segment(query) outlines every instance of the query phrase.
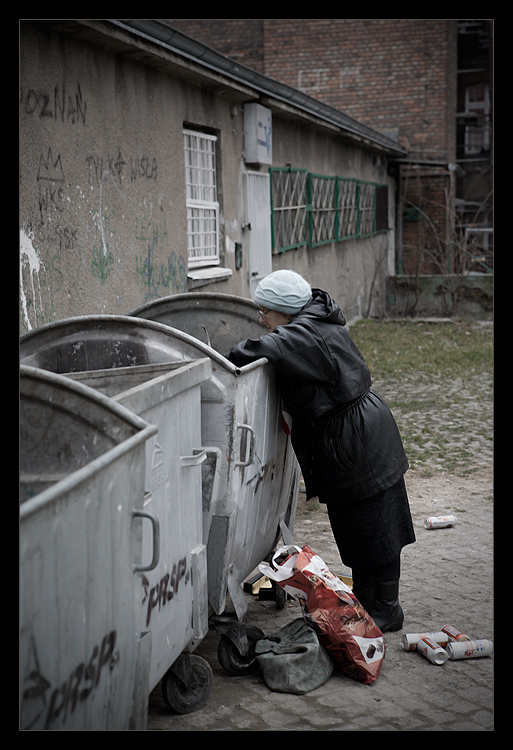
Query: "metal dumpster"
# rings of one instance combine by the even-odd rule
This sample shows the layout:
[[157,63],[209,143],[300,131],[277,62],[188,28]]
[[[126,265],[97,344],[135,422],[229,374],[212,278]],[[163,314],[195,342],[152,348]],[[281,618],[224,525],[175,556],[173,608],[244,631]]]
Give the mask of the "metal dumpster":
[[227,353],[233,345],[247,338],[258,338],[266,331],[258,321],[258,306],[252,300],[228,294],[210,293],[184,293],[153,300],[131,312],[130,315],[159,322],[185,332],[201,341],[210,344],[214,350],[222,354]]
[[217,614],[224,611],[227,589],[240,619],[244,616],[246,604],[239,585],[256,566],[271,553],[281,533],[289,537],[294,527],[300,472],[290,439],[283,428],[280,396],[276,386],[274,368],[264,359],[241,368],[236,367],[223,356],[236,342],[250,337],[257,338],[264,332],[258,321],[258,307],[250,300],[226,294],[190,293],[155,300],[133,311],[131,315],[161,323],[182,331],[207,344],[198,346],[212,358],[213,372],[221,385],[215,398],[203,398],[202,413],[203,447],[209,446],[216,461],[211,484],[204,487],[204,529],[208,539],[209,600]]
[[[228,588],[238,616],[242,620],[247,605],[240,586],[245,577],[273,550],[283,526],[293,527],[299,476],[297,464],[289,439],[282,427],[279,395],[276,391],[273,368],[264,359],[240,369],[210,346],[185,332],[145,317],[127,316],[88,316],[54,323],[23,335],[20,340],[20,357],[25,363],[60,372],[86,371],[96,368],[99,356],[104,368],[169,363],[185,364],[208,356],[212,366],[212,378],[201,385],[201,445],[208,455],[203,465],[203,539],[207,547],[208,589],[209,604],[218,615],[224,611]],[[213,322],[215,310],[208,310],[209,326]],[[118,327],[113,346],[113,325]]]
[[[163,692],[175,710],[194,710],[204,704],[210,690],[209,666],[194,660],[201,684],[187,697],[184,708],[180,702],[175,706],[169,681],[178,677],[176,670],[170,675],[166,675],[184,651],[191,653],[208,633],[208,597],[206,548],[202,539],[202,488],[201,467],[206,458],[206,451],[201,449],[201,406],[200,387],[211,375],[210,359],[201,359],[169,371],[170,364],[99,370],[89,373],[69,373],[71,377],[102,391],[158,428],[157,434],[147,442],[146,463],[145,507],[158,519],[161,533],[161,545],[159,562],[155,569],[143,576],[140,600],[141,629],[151,631],[152,639],[150,675],[150,691],[165,677]],[[143,549],[151,544],[148,533],[143,539]]]
[[[158,561],[159,529],[156,519],[143,510],[145,462],[145,444],[157,430],[140,418],[96,391],[56,374],[21,365],[20,372],[20,725],[22,730],[108,730],[145,729],[148,701],[139,699],[149,679],[149,660],[140,657],[149,644],[138,626],[137,595],[141,571],[148,572]],[[153,541],[153,553],[147,561],[142,554],[142,525],[148,525]]]
[[[49,369],[66,371],[67,377],[85,384],[106,395],[157,427],[156,434],[147,442],[144,505],[159,521],[161,540],[159,564],[151,571],[141,576],[138,597],[140,630],[151,632],[151,645],[149,687],[150,692],[163,678],[163,693],[169,706],[184,713],[195,710],[206,701],[211,683],[211,670],[207,662],[196,657],[192,661],[184,652],[191,653],[208,632],[208,601],[206,549],[202,537],[202,489],[201,468],[207,453],[201,449],[201,385],[211,377],[211,359],[204,358],[184,363],[167,335],[163,336],[159,326],[129,318],[122,320],[116,317],[101,316],[70,319],[39,329],[27,338],[23,337],[21,346],[22,360],[35,359]],[[189,692],[183,684],[176,697],[175,684],[185,669],[194,671],[194,689]],[[151,534],[145,529],[143,551],[152,544]]]

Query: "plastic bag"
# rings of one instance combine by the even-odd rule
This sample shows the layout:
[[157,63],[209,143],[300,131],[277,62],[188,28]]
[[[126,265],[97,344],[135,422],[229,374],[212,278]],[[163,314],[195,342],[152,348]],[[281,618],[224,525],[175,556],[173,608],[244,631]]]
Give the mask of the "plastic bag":
[[302,618],[293,621],[285,626],[277,633],[257,641],[255,645],[255,654],[261,668],[265,682],[271,690],[296,694],[303,694],[314,690],[328,680],[332,673],[334,666],[332,661],[319,640],[313,628]]
[[[305,620],[313,627],[321,643],[346,675],[364,684],[373,684],[380,674],[385,654],[385,640],[380,630],[372,618],[358,601],[348,586],[330,571],[320,557],[306,544],[302,549],[296,546],[281,547],[273,556],[272,567],[264,563],[259,564],[259,570],[273,580],[301,604]],[[275,561],[285,554],[289,556],[280,564]]]

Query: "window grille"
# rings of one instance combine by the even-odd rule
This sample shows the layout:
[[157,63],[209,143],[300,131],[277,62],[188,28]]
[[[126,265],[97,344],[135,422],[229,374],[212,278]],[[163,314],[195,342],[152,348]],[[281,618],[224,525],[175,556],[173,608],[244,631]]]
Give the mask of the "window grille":
[[275,168],[270,170],[271,175],[272,239],[273,252],[281,252],[307,244],[307,170],[284,168]]
[[363,236],[371,234],[374,232],[375,222],[375,185],[371,183],[359,183],[359,235]]
[[338,218],[338,239],[346,239],[356,237],[358,233],[358,184],[356,180],[338,178],[338,192],[337,196]]
[[336,178],[309,174],[309,220],[310,246],[314,247],[337,239],[337,210],[336,195],[337,183]]
[[216,136],[194,131],[184,130],[184,144],[187,214],[188,258],[190,267],[218,264],[220,260],[219,255],[219,205],[217,201],[216,164]]
[[271,219],[273,252],[281,252],[302,246],[315,247],[326,243],[367,236],[388,230],[388,186],[354,179],[312,174],[303,169],[283,168],[270,168],[271,178]]

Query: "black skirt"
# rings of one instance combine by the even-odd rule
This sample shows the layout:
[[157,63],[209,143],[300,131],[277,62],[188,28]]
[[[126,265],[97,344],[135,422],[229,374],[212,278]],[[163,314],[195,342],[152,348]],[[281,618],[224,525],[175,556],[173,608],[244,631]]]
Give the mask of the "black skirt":
[[402,477],[395,485],[372,497],[348,503],[326,503],[333,533],[344,565],[353,568],[373,568],[388,564],[399,557],[403,547],[416,541],[404,478]]

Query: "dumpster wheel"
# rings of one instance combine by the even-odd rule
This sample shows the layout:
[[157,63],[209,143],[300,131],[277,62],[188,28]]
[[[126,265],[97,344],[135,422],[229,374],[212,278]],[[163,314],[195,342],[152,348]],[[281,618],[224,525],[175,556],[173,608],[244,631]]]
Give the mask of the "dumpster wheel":
[[164,676],[161,681],[161,688],[163,700],[168,708],[176,713],[185,714],[191,713],[203,707],[207,700],[211,690],[213,677],[212,669],[206,660],[196,655],[182,654]]
[[265,637],[263,632],[257,627],[250,626],[245,628],[245,633],[247,640],[247,648],[246,653],[242,653],[234,640],[228,635],[222,635],[219,642],[217,654],[219,662],[223,669],[231,676],[241,676],[250,674],[256,670],[259,665],[256,659],[254,647],[257,641]]

